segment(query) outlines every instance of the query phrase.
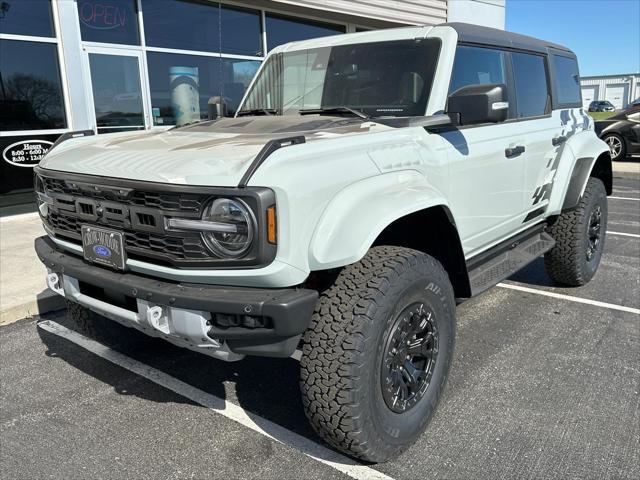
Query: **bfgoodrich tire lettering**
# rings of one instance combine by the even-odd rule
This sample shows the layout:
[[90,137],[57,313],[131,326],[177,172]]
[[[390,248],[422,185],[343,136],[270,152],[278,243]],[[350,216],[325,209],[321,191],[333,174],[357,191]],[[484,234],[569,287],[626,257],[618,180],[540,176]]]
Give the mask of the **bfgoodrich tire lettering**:
[[604,185],[600,179],[590,177],[583,196],[575,209],[565,212],[559,216],[549,229],[549,233],[556,241],[555,247],[545,254],[545,268],[550,277],[557,283],[570,286],[582,286],[592,279],[596,272],[603,253],[606,235],[607,219],[607,204],[606,191]]
[[[320,436],[337,449],[366,461],[381,462],[398,455],[418,438],[432,417],[445,384],[453,353],[455,333],[455,306],[453,290],[446,273],[440,264],[430,256],[405,248],[381,246],[372,248],[361,261],[343,269],[332,286],[322,294],[308,330],[304,336],[301,363],[301,386],[304,409],[311,423]],[[382,384],[385,348],[399,317],[409,306],[423,304],[430,309],[438,338],[436,359],[430,373],[428,386],[416,403],[402,413],[394,412],[385,401]]]

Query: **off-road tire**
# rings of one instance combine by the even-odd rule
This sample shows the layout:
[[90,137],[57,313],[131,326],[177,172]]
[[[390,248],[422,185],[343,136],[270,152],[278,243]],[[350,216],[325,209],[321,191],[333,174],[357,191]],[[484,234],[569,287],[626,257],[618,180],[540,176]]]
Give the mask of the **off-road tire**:
[[[343,269],[331,287],[322,293],[308,329],[304,334],[301,361],[301,387],[304,410],[316,432],[333,447],[351,456],[370,462],[386,461],[398,455],[416,441],[431,419],[444,388],[453,353],[455,336],[455,305],[453,289],[447,274],[438,261],[418,251],[390,246],[373,247],[362,260]],[[411,409],[402,413],[393,412],[385,401],[382,390],[382,360],[393,326],[407,305],[414,305],[421,302],[433,311],[438,334],[437,353],[430,382],[423,395]]]
[[[549,276],[558,284],[569,286],[581,286],[589,282],[595,274],[601,259],[605,244],[607,221],[607,203],[606,190],[603,182],[599,179],[591,177],[588,181],[584,194],[576,208],[561,214],[548,229],[548,233],[553,237],[556,242],[555,246],[544,255],[545,269]],[[597,250],[591,260],[587,261],[587,251],[589,247],[589,239],[588,235],[592,213],[599,208],[601,212],[600,239]]]

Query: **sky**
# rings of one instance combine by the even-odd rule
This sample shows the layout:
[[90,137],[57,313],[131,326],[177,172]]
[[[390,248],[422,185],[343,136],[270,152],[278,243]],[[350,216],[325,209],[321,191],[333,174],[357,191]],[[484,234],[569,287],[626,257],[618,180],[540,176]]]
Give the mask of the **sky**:
[[640,73],[640,0],[506,0],[506,30],[536,37],[569,47],[578,55],[581,76]]

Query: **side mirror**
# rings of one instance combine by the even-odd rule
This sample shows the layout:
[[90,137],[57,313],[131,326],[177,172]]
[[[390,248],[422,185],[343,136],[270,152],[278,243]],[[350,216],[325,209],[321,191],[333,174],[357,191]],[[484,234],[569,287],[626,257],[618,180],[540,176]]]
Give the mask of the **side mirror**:
[[447,113],[458,116],[460,125],[466,125],[486,123],[496,123],[505,121],[508,115],[509,105],[507,98],[506,86],[503,84],[478,84],[463,87],[455,91],[449,96],[448,101]]

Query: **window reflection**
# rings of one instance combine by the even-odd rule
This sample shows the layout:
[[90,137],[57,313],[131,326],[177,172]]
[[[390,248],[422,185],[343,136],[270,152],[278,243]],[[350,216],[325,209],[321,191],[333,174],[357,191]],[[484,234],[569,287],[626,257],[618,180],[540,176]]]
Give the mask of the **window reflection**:
[[54,37],[53,21],[50,0],[2,0],[0,3],[0,33],[49,37]]
[[140,84],[140,77],[138,63],[138,59],[134,57],[98,54],[90,54],[89,58],[90,62],[94,101],[97,125],[100,132],[100,127],[114,127],[135,126],[144,127],[142,95]]
[[57,52],[55,44],[8,40],[1,40],[0,45],[0,130],[23,130],[61,128],[66,128],[63,98]]
[[346,29],[344,26],[328,24],[278,15],[272,14],[266,14],[266,26],[268,46],[268,50],[271,50],[277,46],[293,41],[297,41],[345,33]]
[[208,118],[208,102],[211,97],[222,97],[226,103],[228,115],[233,115],[249,84],[260,64],[260,61],[228,59],[224,58],[149,52],[147,58],[151,95],[152,110],[154,125],[175,125]]
[[[210,52],[219,52],[255,56],[262,56],[261,24],[259,11],[223,6],[217,3],[197,3],[188,1],[166,0],[144,0],[143,5],[146,44],[150,46]],[[220,25],[222,25],[222,37],[220,33]]]

